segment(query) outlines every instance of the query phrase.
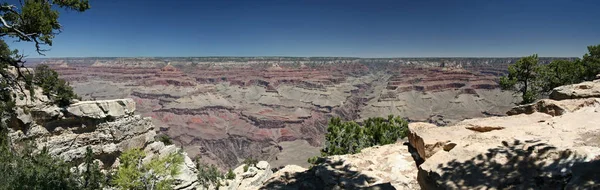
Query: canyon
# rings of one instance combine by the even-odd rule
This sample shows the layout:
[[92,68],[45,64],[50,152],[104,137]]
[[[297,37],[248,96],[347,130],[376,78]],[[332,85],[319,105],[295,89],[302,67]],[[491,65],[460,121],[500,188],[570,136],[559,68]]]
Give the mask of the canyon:
[[[234,168],[244,159],[251,158],[268,161],[274,169],[291,164],[308,167],[306,159],[319,154],[329,118],[338,117],[359,122],[370,117],[398,115],[412,122],[426,122],[441,126],[454,124],[464,119],[504,115],[520,99],[512,93],[500,90],[497,81],[499,76],[506,72],[507,65],[516,62],[519,58],[344,58],[246,57],[202,57],[198,58],[57,58],[28,60],[29,65],[46,64],[58,72],[84,100],[97,100],[131,98],[136,104],[136,113],[150,118],[160,133],[167,134],[193,158],[199,158],[204,162],[218,165],[221,169]],[[547,63],[556,58],[540,58],[541,62]]]

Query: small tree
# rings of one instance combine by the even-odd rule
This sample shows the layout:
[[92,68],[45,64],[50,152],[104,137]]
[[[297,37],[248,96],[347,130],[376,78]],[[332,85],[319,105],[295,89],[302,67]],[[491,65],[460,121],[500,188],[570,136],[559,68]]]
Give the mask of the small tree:
[[174,182],[173,177],[180,172],[180,167],[183,162],[183,155],[179,152],[170,154],[162,158],[157,157],[153,157],[149,163],[144,164],[142,161],[146,154],[140,149],[132,149],[123,153],[120,157],[120,164],[115,176],[114,175],[113,183],[116,187],[121,189],[144,190],[159,190],[170,189]]
[[521,104],[525,104],[530,103],[536,100],[539,94],[540,90],[539,78],[538,78],[540,70],[538,63],[539,60],[537,54],[534,54],[530,56],[524,57],[519,60],[514,64],[510,65],[508,69],[508,76],[502,76],[500,79],[500,84],[502,89],[507,90],[512,90],[521,93],[522,100]]
[[89,145],[86,149],[86,154],[84,160],[84,165],[86,169],[85,170],[82,175],[83,179],[83,182],[82,189],[91,190],[95,190],[100,189],[104,186],[106,179],[104,175],[100,170],[98,163],[94,162],[93,152],[90,146]]
[[587,47],[588,51],[583,57],[582,61],[585,68],[585,72],[584,79],[587,80],[594,80],[596,77],[596,75],[600,74],[600,45],[596,45],[594,46],[589,46]]
[[[18,42],[29,42],[33,44],[38,54],[43,55],[47,49],[43,49],[48,46],[52,46],[54,37],[59,33],[62,27],[58,20],[60,12],[55,8],[62,8],[79,12],[83,12],[90,8],[88,0],[25,0],[21,1],[4,2],[0,6],[0,18],[2,21],[0,25],[0,34],[3,38],[0,41],[0,75],[3,81],[18,89],[22,90],[20,82],[30,83],[31,81],[26,80],[26,74],[21,69],[26,61],[23,61],[24,55],[19,54],[18,50],[12,50],[4,41],[12,39]],[[9,66],[16,68],[17,72],[17,76],[10,76],[6,70]],[[25,85],[30,87],[32,85]]]
[[51,69],[46,65],[38,65],[35,69],[35,73],[33,79],[33,84],[40,86],[43,90],[43,94],[49,97],[52,101],[60,106],[67,106],[71,104],[73,99],[78,98],[76,94],[74,93],[72,88],[67,82],[62,79],[60,79],[58,73]]

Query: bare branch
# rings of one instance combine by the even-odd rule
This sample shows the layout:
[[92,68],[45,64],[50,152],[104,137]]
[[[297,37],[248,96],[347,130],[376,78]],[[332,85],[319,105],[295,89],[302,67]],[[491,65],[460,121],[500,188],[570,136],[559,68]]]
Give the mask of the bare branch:
[[[0,16],[0,20],[4,26],[10,30],[6,35],[15,35],[19,37],[19,39],[21,39],[27,41],[31,41],[35,42],[36,52],[41,55],[45,56],[45,54],[41,52],[49,51],[46,49],[42,49],[41,45],[47,44],[43,42],[39,42],[37,38],[38,37],[36,33],[31,33],[27,34],[17,28],[19,26],[14,24],[13,25],[9,24],[3,16]],[[6,5],[4,6],[0,6],[0,10],[9,11],[13,13],[18,16],[21,21],[22,19],[21,15],[18,12],[14,10],[17,7],[13,5]]]

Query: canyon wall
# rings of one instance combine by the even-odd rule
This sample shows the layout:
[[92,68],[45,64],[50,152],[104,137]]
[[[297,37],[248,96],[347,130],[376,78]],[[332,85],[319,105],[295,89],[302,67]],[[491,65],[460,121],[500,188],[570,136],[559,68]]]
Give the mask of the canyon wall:
[[[351,58],[229,57],[209,57],[205,58],[59,58],[31,60],[29,64],[47,64],[60,73],[62,78],[68,80],[78,94],[85,100],[132,98],[137,105],[137,113],[150,118],[159,129],[159,133],[166,133],[192,157],[201,158],[204,162],[217,164],[223,168],[236,167],[243,159],[251,157],[269,161],[274,168],[289,164],[307,165],[306,158],[319,154],[328,119],[335,116],[358,121],[374,116],[399,115],[411,121],[421,121],[444,125],[451,124],[464,119],[494,115],[504,115],[518,100],[512,93],[498,90],[497,77],[504,73],[508,64],[516,62],[519,58],[406,58],[374,59]],[[546,63],[554,58],[541,58]]]

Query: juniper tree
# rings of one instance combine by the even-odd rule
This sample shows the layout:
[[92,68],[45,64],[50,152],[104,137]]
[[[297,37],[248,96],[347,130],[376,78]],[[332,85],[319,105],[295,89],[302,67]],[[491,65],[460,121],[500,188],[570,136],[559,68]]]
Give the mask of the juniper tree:
[[[48,51],[47,47],[52,46],[54,37],[61,32],[62,26],[58,20],[60,14],[58,10],[59,8],[81,12],[87,11],[90,7],[88,0],[24,0],[12,4],[5,2],[1,3],[0,8],[0,36],[4,38],[0,38],[0,75],[7,83],[21,87],[17,81],[25,81],[25,74],[21,68],[24,67],[24,56],[17,51],[12,49],[6,44],[5,40],[9,39],[13,39],[19,42],[32,43],[38,54],[43,55],[45,51]],[[10,66],[17,68],[17,76],[14,77],[8,74],[6,70]]]
[[533,55],[521,58],[515,64],[509,65],[508,70],[508,75],[500,77],[500,84],[503,90],[512,90],[522,94],[521,95],[522,99],[521,104],[525,104],[530,103],[536,100],[538,95],[539,95],[540,89],[539,79],[540,67],[538,64],[539,60],[537,54],[533,54]]

